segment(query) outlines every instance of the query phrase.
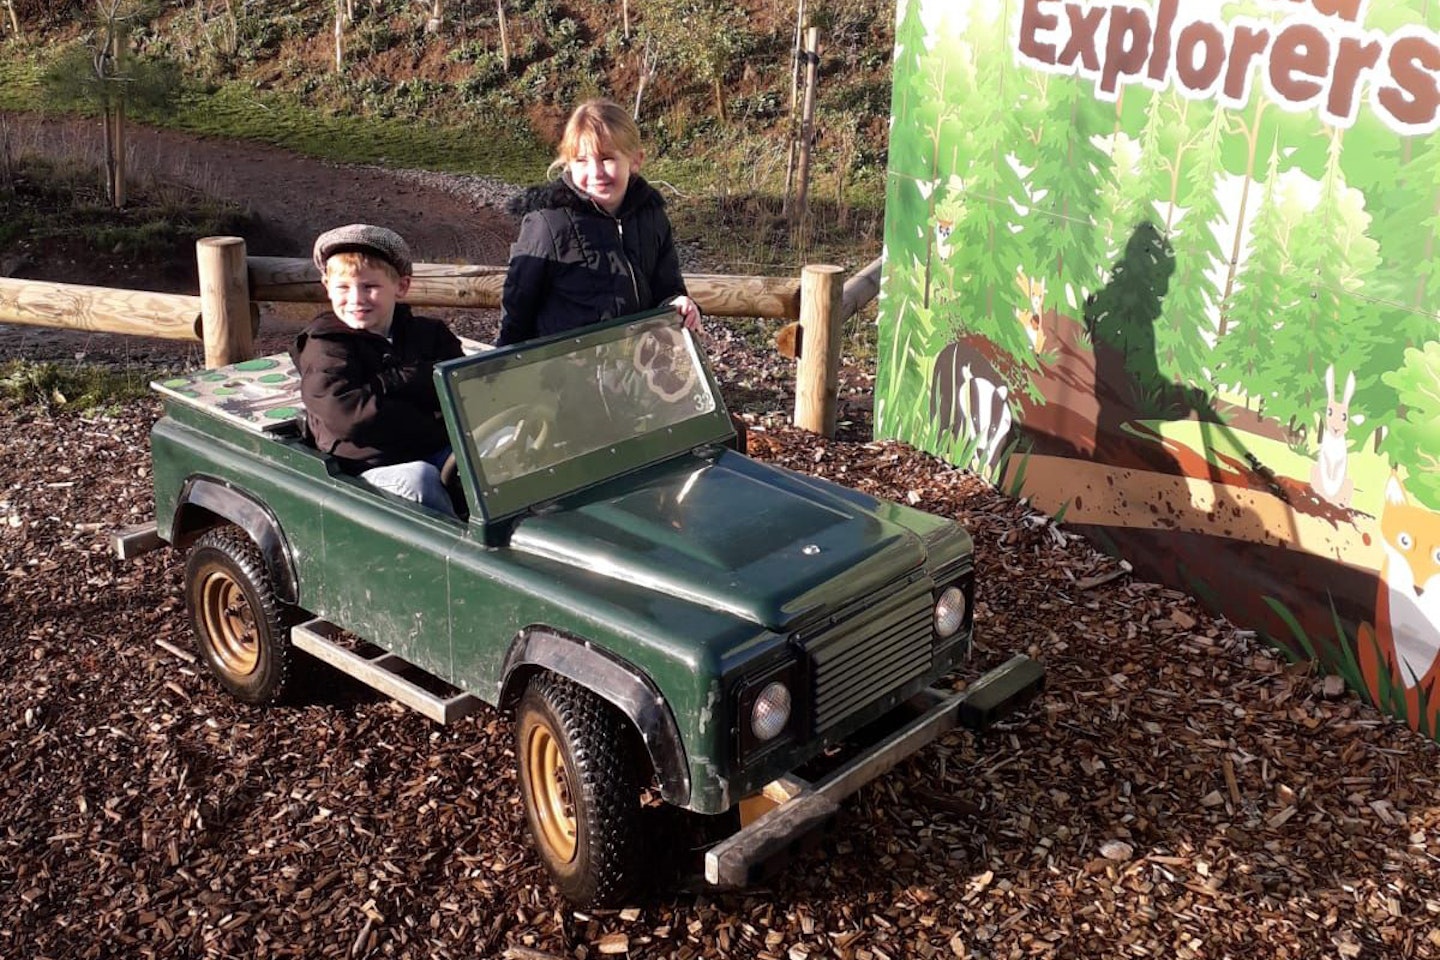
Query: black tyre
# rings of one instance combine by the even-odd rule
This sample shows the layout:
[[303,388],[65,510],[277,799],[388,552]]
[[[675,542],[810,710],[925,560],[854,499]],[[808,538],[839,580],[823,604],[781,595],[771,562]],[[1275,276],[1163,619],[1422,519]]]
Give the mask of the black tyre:
[[550,673],[534,677],[519,702],[516,720],[517,752],[522,797],[533,843],[560,893],[576,906],[617,905],[634,888],[641,840],[639,792],[632,732],[626,719],[595,693]]
[[276,597],[267,568],[256,546],[238,527],[224,526],[205,532],[191,549],[185,568],[185,604],[201,652],[212,673],[231,694],[248,704],[270,705],[282,697],[290,676],[292,655],[285,607]]

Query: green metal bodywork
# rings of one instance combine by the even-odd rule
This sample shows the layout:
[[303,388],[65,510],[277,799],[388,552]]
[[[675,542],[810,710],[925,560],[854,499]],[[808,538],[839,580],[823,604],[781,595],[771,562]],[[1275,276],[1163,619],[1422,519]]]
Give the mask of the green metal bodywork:
[[[506,696],[507,660],[518,641],[537,633],[563,638],[622,665],[661,698],[680,740],[688,782],[666,798],[699,812],[714,813],[794,768],[948,670],[969,645],[969,626],[956,643],[939,644],[925,675],[896,690],[877,689],[875,701],[820,736],[804,731],[742,757],[735,713],[737,692],[753,678],[804,660],[796,637],[853,611],[856,599],[880,597],[907,584],[933,589],[971,576],[972,541],[959,524],[761,463],[723,447],[724,407],[706,413],[705,442],[679,449],[641,440],[642,453],[569,493],[487,520],[482,476],[464,475],[473,516],[465,523],[371,489],[298,438],[260,434],[171,399],[152,433],[157,529],[162,539],[181,547],[214,516],[190,504],[196,485],[217,484],[272,526],[295,581],[293,603],[496,705]],[[472,446],[447,390],[487,363],[513,363],[513,355],[500,351],[446,364],[437,375],[457,452]],[[589,334],[566,341],[586,348]],[[719,395],[707,368],[705,387]]]

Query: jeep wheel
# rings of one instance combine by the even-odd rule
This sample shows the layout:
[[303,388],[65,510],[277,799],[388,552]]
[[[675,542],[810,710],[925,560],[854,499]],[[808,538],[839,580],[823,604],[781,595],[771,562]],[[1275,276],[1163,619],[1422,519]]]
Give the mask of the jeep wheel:
[[627,722],[613,707],[591,691],[555,675],[541,674],[531,681],[518,706],[516,727],[521,791],[531,836],[544,864],[561,894],[577,906],[615,905],[633,887],[639,842],[639,788],[629,745],[634,742]]
[[255,544],[240,529],[228,525],[204,533],[190,551],[185,570],[185,596],[187,611],[205,661],[220,683],[234,696],[249,704],[268,705],[280,699],[289,677],[291,654],[288,628],[283,619],[284,606],[275,595],[267,569]]

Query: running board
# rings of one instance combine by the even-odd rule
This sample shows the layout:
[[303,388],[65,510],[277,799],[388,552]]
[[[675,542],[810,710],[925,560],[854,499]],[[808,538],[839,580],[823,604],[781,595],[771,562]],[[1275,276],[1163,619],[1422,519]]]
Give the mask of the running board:
[[168,544],[158,536],[157,525],[154,521],[127,527],[111,532],[112,546],[118,559],[129,560],[161,548]]
[[481,700],[456,688],[400,657],[367,644],[374,652],[372,656],[342,645],[336,640],[343,632],[338,626],[317,618],[290,628],[292,645],[441,724],[448,724],[473,712],[482,704]]

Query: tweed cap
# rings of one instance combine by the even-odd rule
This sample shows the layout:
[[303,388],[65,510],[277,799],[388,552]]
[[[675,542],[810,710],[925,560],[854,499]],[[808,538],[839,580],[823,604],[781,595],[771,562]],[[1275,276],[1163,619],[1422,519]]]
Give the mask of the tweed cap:
[[403,238],[390,229],[373,225],[356,223],[335,228],[321,234],[314,243],[313,254],[314,263],[323,275],[327,259],[336,253],[350,251],[363,251],[376,255],[393,266],[401,276],[412,275],[412,262],[410,250]]

